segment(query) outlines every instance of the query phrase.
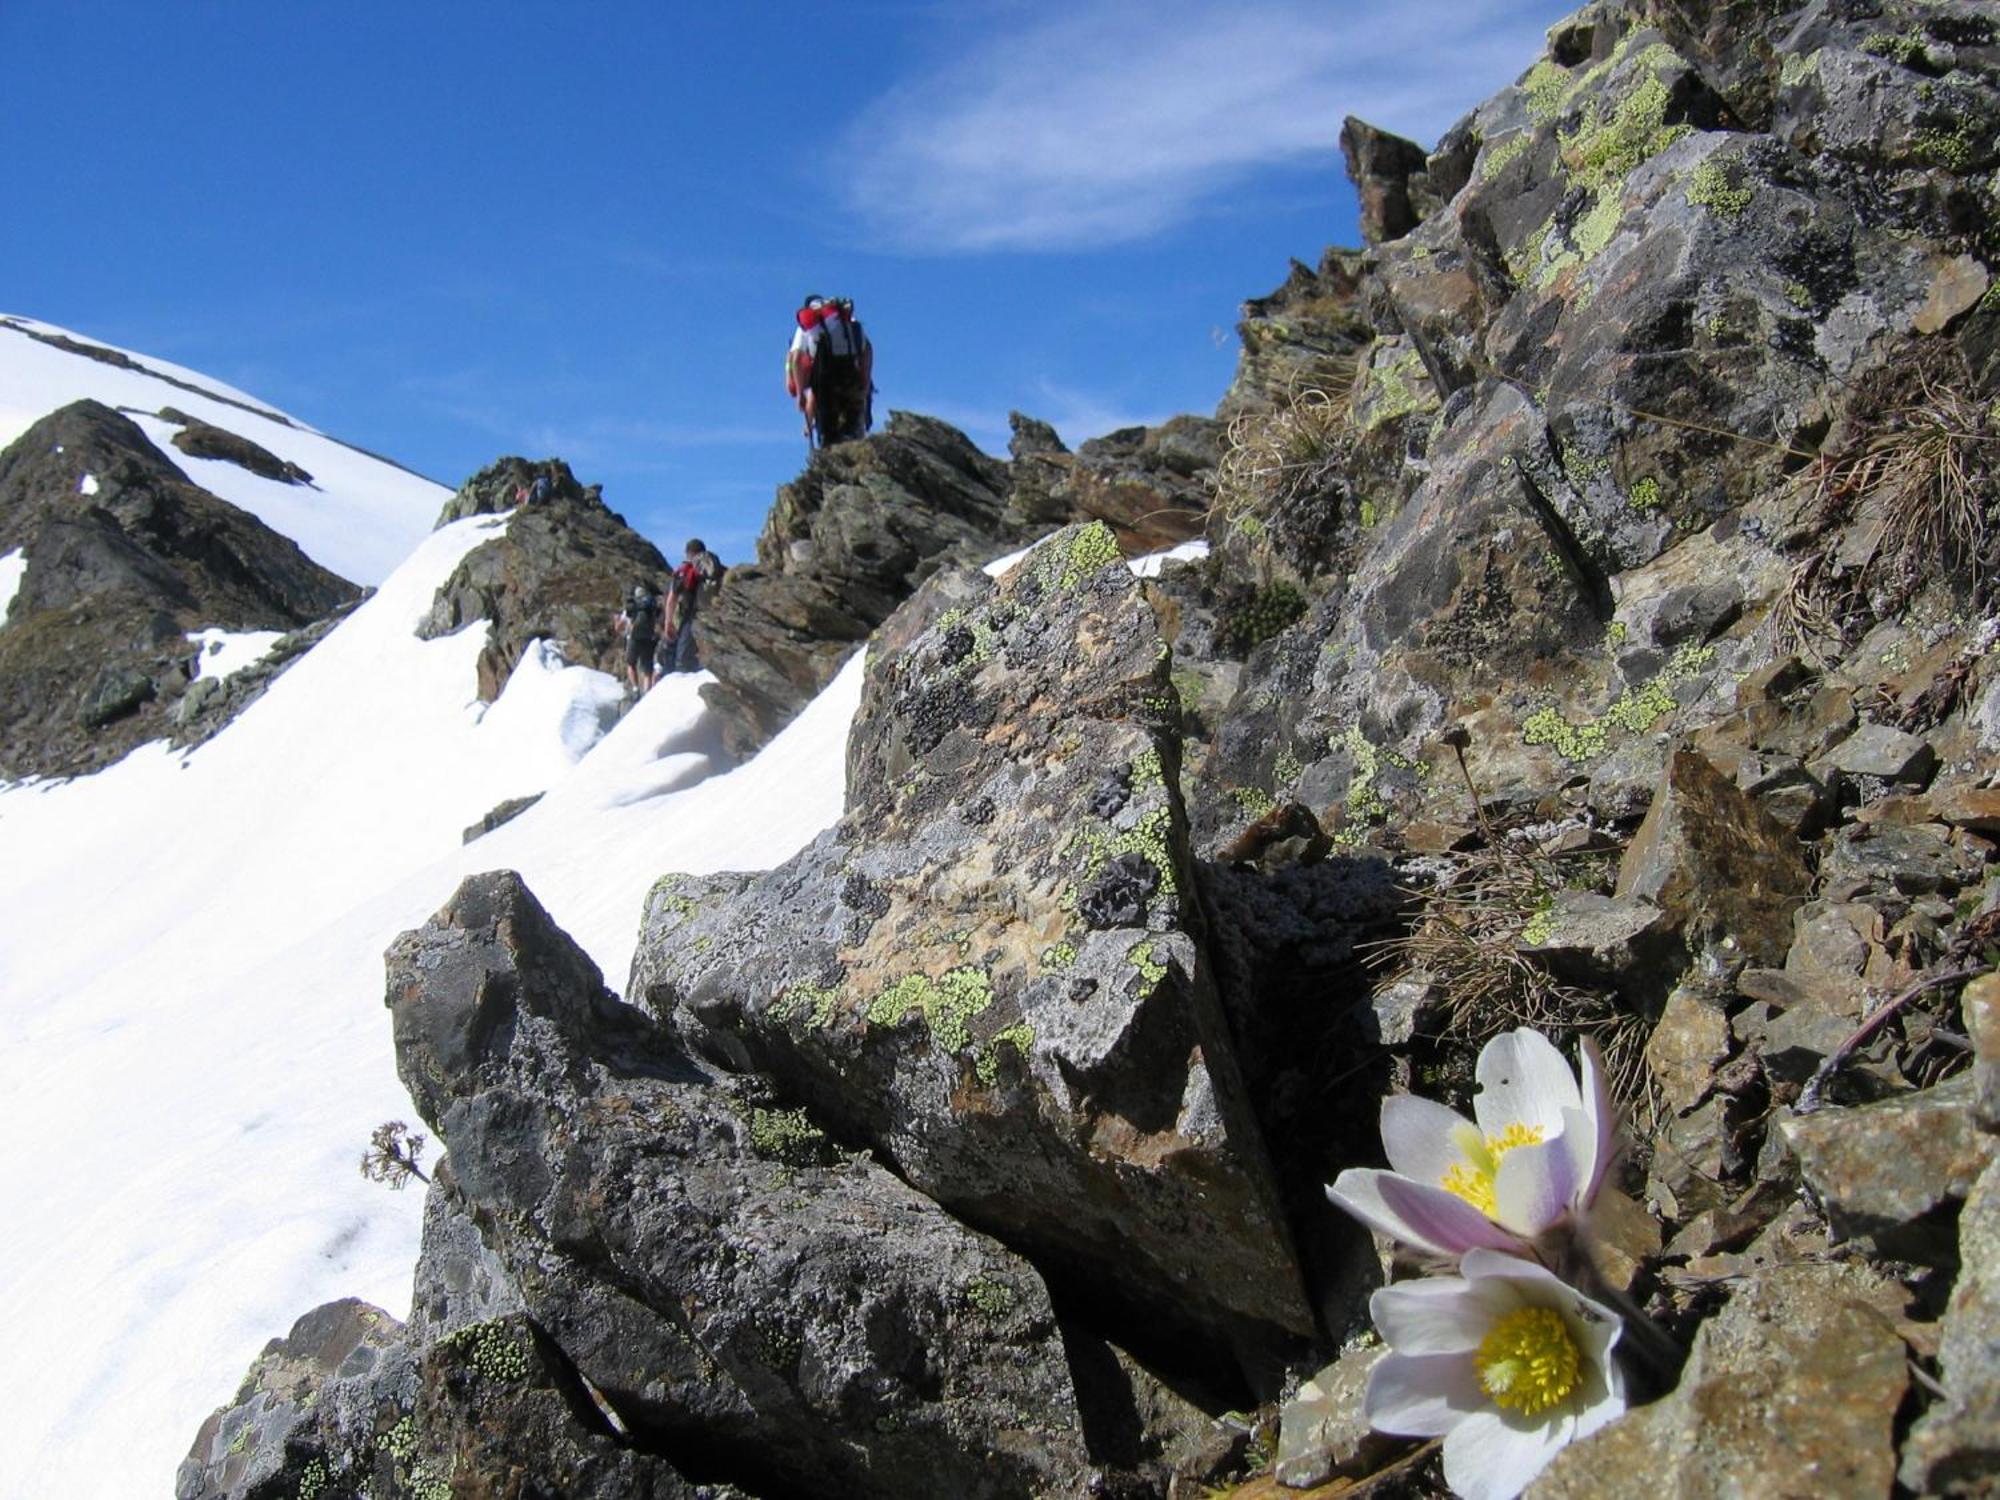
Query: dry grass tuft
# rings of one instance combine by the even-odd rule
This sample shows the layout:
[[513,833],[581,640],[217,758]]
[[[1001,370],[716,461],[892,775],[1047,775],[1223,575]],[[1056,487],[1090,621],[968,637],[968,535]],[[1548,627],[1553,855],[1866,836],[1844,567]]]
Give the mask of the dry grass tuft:
[[1811,549],[1796,565],[1778,620],[1789,644],[1815,655],[1845,639],[1848,621],[1893,615],[1928,584],[1942,582],[1984,599],[1992,582],[1995,537],[1991,512],[1995,497],[1990,469],[2000,437],[1993,408],[1970,397],[1955,382],[1920,368],[1908,378],[1909,393],[1883,407],[1868,439],[1838,454],[1818,458],[1790,480],[1798,499],[1794,532],[1812,537]]
[[1215,507],[1233,519],[1283,520],[1301,506],[1318,503],[1345,466],[1349,449],[1351,406],[1345,385],[1332,373],[1324,383],[1300,388],[1273,411],[1244,413],[1231,422],[1226,449],[1215,477]]

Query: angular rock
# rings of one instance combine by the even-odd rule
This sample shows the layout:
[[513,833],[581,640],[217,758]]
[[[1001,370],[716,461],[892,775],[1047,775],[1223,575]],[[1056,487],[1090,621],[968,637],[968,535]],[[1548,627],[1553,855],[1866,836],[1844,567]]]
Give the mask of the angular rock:
[[1709,1092],[1716,1066],[1729,1054],[1729,1017],[1713,1000],[1698,989],[1682,986],[1672,990],[1646,1046],[1646,1062],[1667,1103],[1678,1113],[1692,1109]]
[[[476,664],[481,701],[495,701],[533,641],[551,642],[564,662],[624,676],[624,648],[612,625],[636,583],[662,590],[670,568],[659,550],[602,503],[596,487],[580,487],[566,464],[552,459],[537,465],[510,456],[473,475],[445,507],[445,519],[512,509],[506,528],[467,553],[440,588],[417,634],[427,640],[451,634],[480,619],[488,621],[487,643]],[[519,504],[514,493],[537,477],[554,476],[551,498],[542,504]]]
[[711,1075],[680,1052],[656,1025],[611,997],[588,959],[549,919],[513,874],[471,878],[436,920],[393,944],[388,962],[399,1071],[425,1118],[441,1133],[471,1215],[541,1327],[640,1441],[760,1490],[1000,1495],[1047,1489],[1076,1492],[1094,1471],[1061,1336],[1035,1269],[955,1221],[865,1157],[844,1155],[802,1110],[782,1108],[750,1083]]
[[2000,976],[1988,974],[1968,982],[1961,999],[1961,1008],[1974,1055],[1972,1074],[1974,1095],[1972,1107],[1975,1121],[1983,1130],[2000,1133]]
[[1329,249],[1316,269],[1294,261],[1286,282],[1271,294],[1244,302],[1237,330],[1242,346],[1236,373],[1216,412],[1219,419],[1229,421],[1247,412],[1267,412],[1307,390],[1344,391],[1352,382],[1356,355],[1377,336],[1358,300],[1362,261],[1358,252]]
[[166,408],[159,413],[163,420],[176,421],[182,428],[170,439],[176,448],[191,457],[213,459],[229,462],[261,477],[281,483],[311,485],[314,477],[294,462],[282,459],[250,440],[227,430]]
[[1992,1496],[2000,1479],[2000,1162],[1988,1166],[1970,1193],[1959,1221],[1959,1272],[1942,1324],[1938,1358],[1944,1397],[1917,1422],[1904,1444],[1899,1478],[1913,1493],[1942,1496]]
[[1825,1212],[1830,1227],[1841,1239],[1892,1234],[1947,1202],[1964,1198],[1999,1148],[1993,1137],[1977,1129],[1970,1112],[1974,1086],[1969,1078],[1957,1078],[1933,1088],[1851,1108],[1832,1108],[1783,1120],[1779,1127],[1786,1145],[1797,1157],[1804,1180]]
[[982,563],[1016,547],[1045,527],[1010,507],[1006,466],[984,455],[959,432],[934,419],[897,412],[880,434],[816,452],[801,477],[781,488],[758,541],[756,562],[732,567],[723,587],[703,605],[699,637],[703,664],[718,680],[703,689],[704,698],[723,715],[725,744],[733,753],[746,754],[764,743],[831,680],[846,657],[933,573],[950,566]]
[[1868,776],[1920,784],[1926,781],[1936,764],[1936,754],[1924,739],[1887,725],[1865,722],[1827,753],[1824,763],[1849,776]]
[[1899,1291],[1857,1265],[1789,1265],[1747,1276],[1734,1284],[1727,1306],[1700,1326],[1678,1387],[1663,1400],[1630,1411],[1600,1432],[1561,1451],[1525,1493],[1529,1500],[1625,1500],[1640,1480],[1648,1493],[1705,1500],[1747,1496],[1770,1500],[1806,1493],[1827,1496],[1887,1495],[1895,1474],[1893,1425],[1907,1383],[1904,1348],[1891,1320],[1898,1309]]
[[1371,1429],[1363,1413],[1363,1400],[1370,1374],[1389,1349],[1378,1341],[1349,1352],[1308,1379],[1280,1410],[1278,1443],[1273,1472],[1280,1484],[1291,1489],[1309,1489],[1324,1483],[1336,1473],[1364,1470],[1370,1457],[1385,1447],[1385,1440]]
[[1104,526],[1061,532],[995,586],[970,572],[937,580],[878,637],[849,747],[848,814],[815,844],[732,899],[690,914],[651,902],[629,987],[702,1053],[733,1069],[766,1074],[842,1138],[867,1143],[951,1211],[1025,1253],[1140,1345],[1227,1370],[1232,1346],[1261,1358],[1313,1327],[1252,1108],[1241,1084],[1192,897],[1168,662],[1151,613]]
[[1677,950],[1674,931],[1659,908],[1643,899],[1608,897],[1594,892],[1565,890],[1557,893],[1553,906],[1533,920],[1521,943],[1523,950],[1532,953],[1560,977],[1576,983],[1605,985],[1632,996],[1640,1003],[1647,994],[1656,996],[1673,975],[1671,957]]
[[1339,139],[1348,175],[1360,196],[1360,227],[1364,242],[1371,245],[1400,238],[1416,226],[1422,216],[1412,201],[1411,178],[1421,178],[1427,166],[1427,153],[1415,143],[1350,116],[1344,122]]
[[1812,876],[1795,837],[1769,817],[1697,751],[1685,747],[1674,751],[1652,806],[1628,848],[1619,871],[1616,895],[1649,899],[1665,911],[1673,925],[1698,941],[1733,940],[1738,952],[1756,962],[1775,963],[1790,944],[1792,916],[1810,888]]

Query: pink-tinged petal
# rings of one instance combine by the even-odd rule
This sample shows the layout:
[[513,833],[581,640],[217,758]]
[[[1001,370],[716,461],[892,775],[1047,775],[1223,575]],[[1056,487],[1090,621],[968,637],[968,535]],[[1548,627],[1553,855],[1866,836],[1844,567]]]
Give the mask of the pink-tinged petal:
[[1384,1151],[1394,1172],[1429,1184],[1440,1184],[1454,1167],[1468,1161],[1468,1150],[1475,1142],[1482,1150],[1484,1144],[1476,1126],[1448,1108],[1416,1095],[1393,1095],[1382,1103],[1380,1125]]
[[1566,1418],[1546,1422],[1506,1416],[1497,1408],[1490,1406],[1465,1418],[1446,1433],[1443,1454],[1445,1480],[1462,1500],[1514,1500],[1564,1446],[1573,1425]]
[[1378,1362],[1370,1375],[1364,1402],[1364,1417],[1373,1429],[1398,1436],[1431,1437],[1442,1435],[1490,1404],[1478,1382],[1471,1360],[1463,1355],[1408,1356],[1393,1351]]
[[1599,1049],[1591,1038],[1583,1037],[1579,1046],[1582,1108],[1591,1125],[1592,1158],[1589,1172],[1578,1177],[1582,1187],[1582,1206],[1592,1202],[1617,1155],[1618,1116],[1609,1088],[1608,1079]]
[[1426,1245],[1440,1247],[1442,1253],[1455,1256],[1480,1247],[1513,1254],[1528,1253],[1524,1242],[1462,1199],[1441,1188],[1417,1183],[1393,1174],[1386,1174],[1377,1189],[1386,1208],[1422,1236]]
[[1417,1249],[1441,1256],[1457,1257],[1470,1247],[1520,1248],[1519,1243],[1469,1205],[1440,1188],[1431,1187],[1379,1169],[1348,1169],[1326,1190],[1330,1200],[1377,1231]]
[[1480,1088],[1473,1101],[1477,1124],[1489,1139],[1500,1136],[1512,1124],[1540,1130],[1543,1139],[1553,1139],[1562,1126],[1562,1110],[1583,1108],[1575,1076],[1554,1045],[1538,1032],[1523,1028],[1493,1038],[1482,1050],[1475,1067]]
[[1381,1337],[1401,1355],[1467,1354],[1477,1349],[1493,1323],[1493,1310],[1477,1286],[1458,1277],[1439,1276],[1382,1287],[1372,1294],[1369,1304],[1370,1318]]
[[1561,1220],[1570,1208],[1576,1185],[1570,1153],[1562,1136],[1537,1145],[1517,1147],[1503,1155],[1495,1172],[1494,1187],[1495,1216],[1504,1227],[1529,1239]]

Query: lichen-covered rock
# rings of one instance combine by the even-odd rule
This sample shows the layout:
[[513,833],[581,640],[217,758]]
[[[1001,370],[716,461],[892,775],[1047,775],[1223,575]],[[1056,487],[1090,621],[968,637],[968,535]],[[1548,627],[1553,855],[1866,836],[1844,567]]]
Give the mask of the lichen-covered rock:
[[1968,1197],[1958,1225],[1959,1272],[1942,1324],[1938,1355],[1944,1398],[1917,1422],[1904,1446],[1900,1478],[1913,1493],[1958,1497],[1993,1496],[2000,1481],[2000,1163],[1990,1163]]
[[472,878],[431,925],[398,939],[388,961],[399,1070],[425,1118],[440,1132],[469,1211],[534,1320],[644,1446],[701,1456],[700,1467],[759,1490],[995,1496],[1081,1489],[1094,1469],[1060,1331],[1034,1268],[962,1225],[868,1159],[842,1151],[808,1113],[749,1081],[714,1075],[684,1055],[655,1023],[611,997],[591,964],[510,873]]
[[1802,1177],[1827,1215],[1829,1226],[1842,1237],[1889,1235],[1945,1203],[1963,1199],[2000,1148],[1992,1136],[1978,1129],[1971,1115],[1972,1081],[1960,1078],[1929,1089],[1850,1108],[1830,1108],[1784,1120],[1780,1126],[1786,1145],[1798,1158]]
[[1021,1250],[1149,1351],[1227,1371],[1231,1352],[1265,1354],[1314,1328],[1252,1110],[1242,1088],[1192,896],[1185,826],[1176,787],[1177,716],[1165,648],[1108,528],[1098,524],[1059,533],[995,586],[971,573],[941,579],[902,612],[878,641],[850,743],[848,815],[813,846],[729,900],[687,916],[651,904],[630,987],[708,1058],[768,1076],[843,1139],[870,1144],[925,1194]]

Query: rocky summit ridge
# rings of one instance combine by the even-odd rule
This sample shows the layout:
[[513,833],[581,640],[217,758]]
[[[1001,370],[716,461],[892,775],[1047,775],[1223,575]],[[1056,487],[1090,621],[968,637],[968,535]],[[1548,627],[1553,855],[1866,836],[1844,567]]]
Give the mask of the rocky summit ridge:
[[[1480,1044],[1521,1024],[1602,1048],[1626,1115],[1627,1155],[1594,1213],[1596,1277],[1665,1337],[1641,1405],[1553,1458],[1531,1496],[1993,1494],[2000,1469],[2000,1312],[1993,1289],[2000,1119],[2000,611],[1993,594],[2000,438],[2000,27],[1982,4],[1594,4],[1551,30],[1547,54],[1427,151],[1352,122],[1344,140],[1368,243],[1330,251],[1245,308],[1242,363],[1218,413],[1069,452],[1025,417],[1004,466],[920,417],[813,459],[709,615],[720,702],[743,749],[765,740],[864,638],[871,644],[842,820],[779,869],[659,881],[622,1002],[510,873],[479,875],[390,951],[388,1004],[403,1081],[450,1153],[432,1185],[410,1322],[346,1303],[309,1312],[200,1432],[176,1488],[182,1498],[395,1495],[952,1495],[1443,1494],[1435,1451],[1367,1432],[1368,1294],[1399,1269],[1321,1191],[1342,1168],[1379,1164],[1379,1101],[1405,1090],[1463,1108]],[[1139,581],[1122,563],[1176,510],[1209,554]],[[969,567],[983,547],[1071,523],[997,581]]]

